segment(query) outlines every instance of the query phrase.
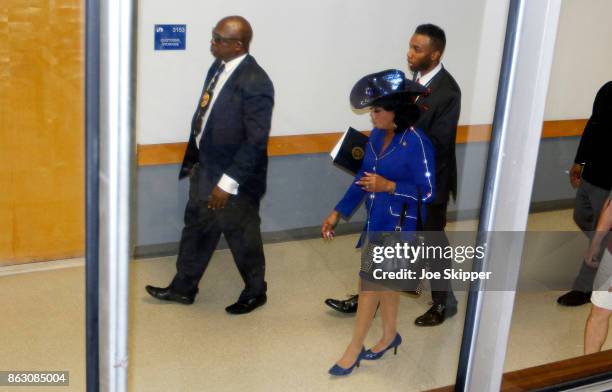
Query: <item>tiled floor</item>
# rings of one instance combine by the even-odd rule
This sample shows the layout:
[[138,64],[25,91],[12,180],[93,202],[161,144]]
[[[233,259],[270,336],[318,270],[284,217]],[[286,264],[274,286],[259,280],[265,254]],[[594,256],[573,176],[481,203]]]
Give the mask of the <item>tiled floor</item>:
[[[266,245],[268,290],[269,301],[265,306],[246,316],[228,316],[223,307],[233,302],[241,289],[241,281],[228,250],[217,251],[200,286],[200,293],[195,304],[190,306],[156,302],[143,291],[146,284],[165,285],[174,273],[174,257],[135,261],[131,266],[129,354],[129,391],[416,391],[454,383],[465,307],[465,293],[458,293],[460,313],[437,328],[417,328],[412,320],[428,308],[428,292],[416,300],[407,296],[401,299],[399,329],[404,339],[397,356],[388,355],[378,362],[366,362],[349,377],[333,380],[325,372],[341,354],[350,337],[354,317],[339,314],[327,309],[323,302],[326,297],[338,297],[355,291],[359,255],[353,248],[357,236],[351,234],[326,244],[317,239]],[[2,344],[0,370],[54,369],[70,371],[71,386],[60,390],[84,392],[84,268],[71,261],[64,268],[31,272],[18,268],[0,270],[1,297],[0,340]],[[590,306],[563,309],[554,303],[559,292],[536,290],[518,293],[505,369],[512,370],[581,355],[583,327]],[[568,210],[531,215],[530,229],[575,230]],[[380,319],[375,322],[366,343],[373,345],[380,333]],[[475,221],[451,223],[449,229],[468,230],[475,228]],[[569,277],[577,270],[574,259],[560,261]],[[40,387],[36,391],[59,390]],[[605,348],[612,348],[609,341]]]

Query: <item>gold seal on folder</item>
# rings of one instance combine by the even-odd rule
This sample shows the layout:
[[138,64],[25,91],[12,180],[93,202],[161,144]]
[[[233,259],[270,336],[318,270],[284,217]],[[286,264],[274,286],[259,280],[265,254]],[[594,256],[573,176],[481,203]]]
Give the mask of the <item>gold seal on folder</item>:
[[365,153],[362,147],[354,147],[351,151],[351,153],[352,157],[356,160],[360,160],[364,158]]

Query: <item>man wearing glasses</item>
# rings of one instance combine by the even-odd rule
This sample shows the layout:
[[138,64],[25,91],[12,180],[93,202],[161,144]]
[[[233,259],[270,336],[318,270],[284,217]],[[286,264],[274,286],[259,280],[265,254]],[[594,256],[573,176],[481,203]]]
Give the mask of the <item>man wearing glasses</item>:
[[209,69],[191,124],[191,131],[179,178],[190,177],[189,199],[184,213],[184,224],[176,267],[177,271],[170,285],[166,287],[146,286],[147,293],[158,299],[192,305],[198,290],[198,285],[223,232],[245,285],[236,303],[225,308],[229,314],[247,314],[266,302],[265,262],[260,227],[259,205],[266,188],[267,148],[274,98],[273,84],[266,73],[249,53],[252,30],[248,21],[241,16],[229,16],[219,21],[213,30],[210,49],[216,60]]

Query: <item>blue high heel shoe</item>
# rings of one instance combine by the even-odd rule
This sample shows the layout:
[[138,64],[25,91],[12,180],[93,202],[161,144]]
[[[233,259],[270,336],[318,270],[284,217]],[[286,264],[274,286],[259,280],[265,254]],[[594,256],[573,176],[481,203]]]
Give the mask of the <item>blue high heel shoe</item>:
[[402,343],[402,339],[398,332],[395,337],[391,343],[383,350],[379,352],[373,352],[370,348],[363,354],[362,358],[366,360],[377,360],[381,358],[385,353],[387,351],[392,348],[394,349],[394,355],[396,355],[398,346]]
[[344,368],[336,364],[330,368],[328,372],[330,375],[337,376],[343,376],[348,375],[352,372],[355,367],[359,367],[360,363],[360,361],[363,357],[366,351],[364,346],[362,349],[355,362],[352,366],[348,368]]

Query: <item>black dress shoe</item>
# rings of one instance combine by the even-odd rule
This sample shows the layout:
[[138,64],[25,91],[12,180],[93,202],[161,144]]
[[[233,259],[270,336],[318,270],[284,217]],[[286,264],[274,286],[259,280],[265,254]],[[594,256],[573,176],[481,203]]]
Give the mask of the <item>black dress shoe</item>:
[[583,292],[575,290],[572,290],[559,297],[557,300],[557,302],[559,305],[571,307],[583,305],[590,302],[591,292]]
[[172,290],[170,286],[163,288],[147,285],[146,290],[151,296],[160,300],[169,301],[175,302],[189,305],[194,303],[196,291],[193,295],[186,295],[178,293]]
[[267,300],[266,294],[262,294],[262,295],[245,300],[239,300],[235,303],[225,308],[226,312],[233,314],[244,314],[248,313],[261,306],[265,304]]
[[456,305],[447,306],[440,304],[433,304],[431,308],[427,312],[420,316],[415,319],[415,324],[418,326],[435,326],[439,325],[443,323],[445,319],[453,316],[457,313],[457,309]]
[[351,295],[348,299],[344,300],[340,300],[334,299],[329,298],[325,300],[325,304],[337,311],[344,313],[356,313],[358,305],[358,295]]

